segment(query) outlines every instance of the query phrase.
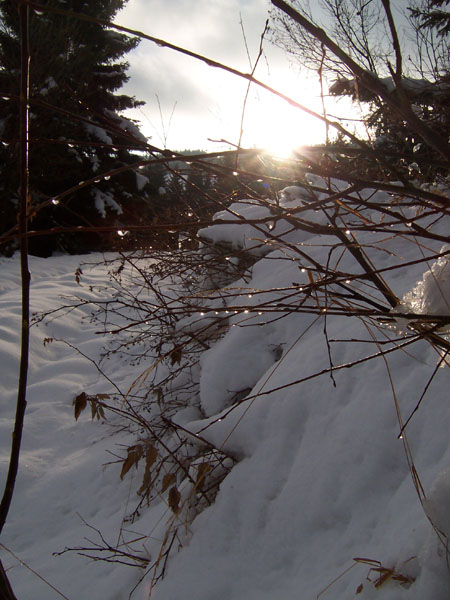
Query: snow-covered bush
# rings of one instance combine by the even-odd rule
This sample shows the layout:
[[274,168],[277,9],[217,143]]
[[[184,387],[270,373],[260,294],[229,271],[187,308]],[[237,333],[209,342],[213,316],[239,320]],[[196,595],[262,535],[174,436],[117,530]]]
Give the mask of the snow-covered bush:
[[[114,356],[142,369],[128,393],[132,437],[122,463],[121,478],[128,479],[130,470],[138,469],[137,501],[126,519],[138,523],[163,499],[172,514],[158,528],[162,541],[149,543],[159,558],[153,564],[153,582],[159,581],[175,548],[185,545],[195,530],[186,562],[195,573],[201,563],[202,525],[196,525],[199,513],[214,515],[213,534],[225,544],[226,530],[217,524],[231,518],[224,506],[241,501],[273,514],[265,499],[279,497],[272,512],[281,520],[283,502],[288,508],[290,525],[270,534],[277,539],[292,528],[313,544],[329,514],[343,526],[336,537],[331,522],[325,527],[331,545],[326,562],[346,544],[349,552],[335,563],[338,570],[356,555],[372,557],[356,564],[374,572],[393,580],[397,590],[409,587],[411,598],[419,598],[430,585],[429,574],[440,567],[435,550],[409,561],[426,537],[422,526],[415,538],[404,522],[402,512],[419,521],[427,487],[450,456],[447,450],[435,469],[424,443],[409,442],[436,425],[435,401],[430,401],[422,419],[415,404],[418,390],[427,395],[429,371],[448,364],[449,343],[444,334],[448,323],[448,247],[444,245],[449,220],[442,206],[443,196],[417,190],[417,198],[403,194],[399,185],[355,189],[344,181],[309,175],[295,186],[286,186],[274,200],[245,199],[216,214],[211,225],[199,231],[200,247],[196,250],[123,257],[111,270],[116,292],[97,316],[111,339],[104,359]],[[171,579],[159,584],[162,593],[174,598],[177,575],[185,582],[187,572],[175,559]],[[306,558],[300,538],[291,534],[286,549]],[[216,583],[207,578],[197,590],[199,598],[209,598]],[[362,577],[356,574],[343,580],[342,589],[355,590]],[[392,503],[386,513],[372,505],[371,496]],[[435,581],[436,598],[443,598],[445,584],[441,577]],[[317,572],[306,587],[317,592],[321,590]],[[297,465],[291,475],[280,476],[290,459]],[[441,391],[446,369],[432,376]],[[253,534],[263,546],[264,527],[255,527]],[[291,488],[299,507],[296,513],[285,485]],[[384,542],[387,531],[396,532],[397,541]],[[369,523],[379,515],[380,525],[370,533]],[[292,569],[285,590],[299,577]],[[214,552],[208,559],[209,569],[216,570]],[[445,547],[446,538],[435,523],[437,533]],[[362,585],[367,598],[371,597],[369,583]],[[245,548],[245,534],[239,529],[238,537]],[[412,480],[418,499],[407,485]],[[335,484],[326,483],[332,471]],[[398,453],[402,443],[406,459]],[[332,502],[335,487],[341,490]],[[210,523],[207,515],[198,523]]]

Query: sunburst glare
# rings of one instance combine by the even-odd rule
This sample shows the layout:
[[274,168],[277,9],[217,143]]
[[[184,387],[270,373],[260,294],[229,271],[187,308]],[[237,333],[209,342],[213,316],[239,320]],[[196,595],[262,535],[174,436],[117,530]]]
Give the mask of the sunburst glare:
[[[243,128],[242,145],[261,148],[272,154],[282,158],[288,158],[295,149],[301,146],[322,143],[325,138],[325,127],[322,121],[297,108],[290,105],[284,100],[274,95],[259,94],[247,103],[244,117]],[[309,98],[305,100],[305,105],[312,106],[312,99],[316,105],[319,100]],[[320,108],[313,105],[313,109],[320,114]]]

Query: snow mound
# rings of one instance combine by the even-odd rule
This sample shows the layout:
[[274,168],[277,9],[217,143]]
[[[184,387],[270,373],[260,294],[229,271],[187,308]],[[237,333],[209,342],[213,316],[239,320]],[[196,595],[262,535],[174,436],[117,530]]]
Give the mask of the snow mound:
[[440,254],[446,254],[433,263],[430,269],[424,273],[422,278],[411,291],[404,295],[401,302],[401,311],[427,315],[450,315],[450,263],[449,258],[450,246],[446,245],[441,248]]
[[[64,337],[88,356],[99,357],[104,340],[97,334],[87,306],[80,306],[33,333],[29,403],[20,486],[2,542],[71,598],[122,599],[140,577],[133,570],[124,575],[121,566],[95,563],[66,554],[56,558],[51,554],[67,545],[84,544],[85,529],[76,512],[110,539],[126,547],[131,538],[141,540],[141,551],[155,562],[164,543],[173,535],[173,551],[151,596],[157,600],[177,600],[182,597],[198,600],[269,600],[300,597],[344,600],[357,596],[364,600],[448,600],[450,592],[444,544],[449,533],[450,473],[448,369],[436,369],[437,349],[420,337],[413,345],[386,326],[390,308],[383,293],[361,276],[361,264],[347,246],[328,233],[328,197],[346,186],[335,180],[328,191],[322,178],[310,177],[304,189],[289,185],[274,202],[241,201],[215,216],[214,223],[199,234],[211,244],[227,244],[252,256],[251,265],[223,289],[201,287],[203,272],[192,270],[181,283],[173,276],[162,295],[180,317],[170,330],[174,340],[160,352],[167,358],[134,368],[115,353],[101,364],[107,375],[126,390],[140,378],[157,397],[145,404],[145,418],[160,417],[166,403],[173,403],[167,446],[171,453],[186,435],[190,456],[205,446],[237,463],[221,482],[214,501],[194,519],[187,510],[173,511],[160,498],[144,506],[132,524],[123,520],[140,484],[141,466],[120,480],[121,457],[132,436],[121,430],[116,437],[84,417],[75,425],[71,399],[84,388],[90,393],[105,392],[105,381],[91,363],[65,344],[61,353],[53,343],[42,347],[42,337]],[[448,315],[449,281],[448,255],[439,238],[420,246],[405,235],[388,236],[377,228],[363,201],[393,202],[389,195],[370,189],[352,195],[352,211],[341,211],[343,233],[356,243],[408,312]],[[114,291],[104,268],[83,269],[82,288],[74,281],[75,257],[33,260],[33,304],[35,311],[57,306],[57,296],[75,293],[107,305]],[[2,259],[0,364],[6,391],[1,400],[1,464],[6,465],[15,383],[12,374],[17,364],[19,282],[16,259]],[[3,557],[18,597],[24,600],[48,600],[49,591],[7,553]],[[196,463],[190,462],[176,484],[180,503],[188,505]],[[415,222],[431,231],[448,232],[448,216],[437,222],[427,214],[418,214]],[[328,301],[317,283],[323,274],[315,265],[329,265],[339,276],[327,283]],[[352,308],[371,308],[369,316],[348,317],[339,310],[348,300]],[[141,317],[150,329],[157,299],[145,297],[151,305]],[[146,578],[135,593],[148,596],[150,582]],[[182,295],[192,312],[183,313]],[[378,586],[379,574],[391,573]],[[202,250],[190,258],[202,261]],[[114,463],[103,471],[99,466],[106,462]],[[101,293],[92,285],[105,284]]]

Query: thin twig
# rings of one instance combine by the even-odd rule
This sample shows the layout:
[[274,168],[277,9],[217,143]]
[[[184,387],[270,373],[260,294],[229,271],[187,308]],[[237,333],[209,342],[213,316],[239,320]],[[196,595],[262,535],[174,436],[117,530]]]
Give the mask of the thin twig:
[[[18,562],[32,573],[37,577],[44,583],[53,590],[60,596],[66,600],[70,599],[60,591],[41,575],[33,569],[24,561],[20,558],[11,550],[3,544],[0,544],[0,548],[1,547],[15,558]],[[8,597],[4,599],[4,600],[8,600]],[[11,597],[14,599],[16,597]]]

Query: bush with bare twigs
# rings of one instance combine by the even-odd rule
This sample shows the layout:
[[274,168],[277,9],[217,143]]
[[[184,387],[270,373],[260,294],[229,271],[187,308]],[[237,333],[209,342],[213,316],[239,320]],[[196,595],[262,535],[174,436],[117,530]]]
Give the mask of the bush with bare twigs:
[[[120,480],[137,471],[140,478],[135,505],[125,518],[132,523],[152,501],[164,500],[170,512],[158,553],[150,560],[131,550],[119,551],[102,537],[98,547],[77,549],[93,557],[125,561],[145,567],[154,584],[164,576],[169,555],[187,540],[194,517],[213,503],[221,484],[243,455],[226,443],[252,406],[260,398],[297,387],[323,376],[335,380],[343,371],[380,358],[391,377],[386,356],[425,343],[436,353],[436,367],[415,407],[405,419],[393,387],[392,394],[409,471],[420,503],[425,507],[425,494],[408,441],[408,427],[439,368],[449,366],[448,227],[450,186],[448,142],[418,113],[405,90],[401,51],[389,1],[382,2],[395,67],[385,60],[385,68],[392,71],[390,85],[370,67],[387,57],[384,51],[372,56],[369,36],[348,54],[339,43],[344,30],[340,21],[338,31],[327,32],[311,20],[307,13],[279,0],[272,0],[289,35],[300,30],[300,53],[309,52],[314,65],[334,73],[343,64],[346,75],[402,121],[411,136],[441,161],[436,171],[395,162],[368,139],[361,139],[324,115],[319,118],[351,141],[298,150],[296,157],[265,173],[253,167],[257,151],[233,151],[233,166],[214,163],[215,155],[193,156],[162,152],[132,167],[164,163],[186,190],[186,177],[172,162],[193,162],[196,170],[237,181],[230,193],[215,194],[190,180],[197,209],[205,199],[216,212],[212,221],[199,214],[194,220],[161,225],[162,230],[178,237],[179,246],[171,251],[147,248],[137,253],[121,254],[110,263],[111,286],[103,292],[107,300],[85,300],[82,295],[67,302],[59,311],[89,302],[100,332],[108,336],[98,370],[114,355],[141,371],[125,395],[109,377],[111,391],[91,394],[81,391],[74,400],[75,419],[88,407],[93,417],[102,420],[113,412],[129,430],[132,441],[118,460],[121,464]],[[321,327],[328,363],[271,388],[272,375],[317,322]],[[389,580],[411,586],[415,578],[375,560],[355,559],[368,565],[378,588]],[[361,338],[331,338],[329,330],[344,318],[357,323],[354,331],[365,332],[374,352],[358,355],[356,347]],[[239,344],[249,343],[260,359],[257,367],[230,372],[239,359]],[[268,89],[253,77],[157,39],[157,42]],[[407,294],[396,286],[397,274],[424,274],[418,285]],[[448,559],[448,537],[428,512],[429,517]],[[26,240],[27,196],[23,196],[20,239]],[[218,356],[228,363],[221,379],[217,368]],[[217,441],[224,422],[231,428],[225,440]],[[361,3],[354,1],[347,6],[344,22]],[[285,319],[288,324],[283,338],[276,326]],[[371,13],[361,25],[366,32],[375,16]],[[57,313],[35,316],[36,320],[55,318]],[[275,265],[272,279],[261,276]],[[213,354],[217,367],[209,371]],[[343,3],[328,2],[336,10]],[[334,362],[335,346],[341,361]],[[27,267],[23,264],[25,292]],[[153,41],[151,36],[129,31]],[[82,267],[75,276],[82,281]]]

